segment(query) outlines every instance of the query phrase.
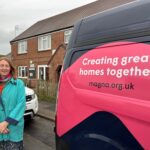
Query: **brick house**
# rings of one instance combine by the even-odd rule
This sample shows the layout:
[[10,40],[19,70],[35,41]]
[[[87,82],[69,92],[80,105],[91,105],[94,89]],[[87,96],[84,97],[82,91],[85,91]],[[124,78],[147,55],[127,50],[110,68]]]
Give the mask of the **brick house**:
[[57,83],[59,79],[59,76],[65,53],[65,50],[74,25],[79,19],[86,17],[113,7],[133,1],[133,0],[99,0],[83,6],[52,17],[42,20],[41,20],[34,24],[29,28],[10,42],[11,46],[12,60],[15,66],[18,77],[22,78],[26,78],[30,80],[30,86],[35,87],[36,85],[36,81],[40,79],[43,80],[48,80],[54,83]]

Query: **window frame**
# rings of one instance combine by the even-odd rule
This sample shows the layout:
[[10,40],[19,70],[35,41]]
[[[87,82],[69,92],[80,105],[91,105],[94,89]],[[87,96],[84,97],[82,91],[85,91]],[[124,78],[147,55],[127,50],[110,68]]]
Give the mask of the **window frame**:
[[19,41],[18,44],[18,54],[23,54],[27,53],[27,40],[21,40],[23,41]]
[[69,43],[69,40],[72,33],[73,29],[68,29],[64,31],[64,43],[67,44]]
[[51,42],[52,37],[51,39],[51,34],[48,34],[44,35],[38,36],[38,51],[45,51],[51,49],[51,45],[52,41]]
[[[40,71],[39,73],[39,68],[44,68],[44,72],[42,73],[44,73],[43,78],[43,80],[46,80],[46,68],[48,68],[48,65],[38,65],[38,80],[40,80],[40,73],[39,75]],[[41,78],[41,80],[42,80],[42,79]]]
[[[18,77],[21,78],[27,78],[28,76],[28,67],[26,66],[18,66]],[[22,71],[25,71],[25,75],[24,77]],[[22,69],[20,69],[20,68],[21,68]],[[21,73],[20,71],[21,70]]]

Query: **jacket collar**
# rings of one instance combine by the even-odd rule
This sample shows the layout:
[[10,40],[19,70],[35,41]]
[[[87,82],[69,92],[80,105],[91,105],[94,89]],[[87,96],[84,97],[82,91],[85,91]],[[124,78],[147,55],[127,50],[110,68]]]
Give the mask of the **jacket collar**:
[[11,78],[9,82],[14,85],[18,84],[17,83],[17,81],[13,78]]

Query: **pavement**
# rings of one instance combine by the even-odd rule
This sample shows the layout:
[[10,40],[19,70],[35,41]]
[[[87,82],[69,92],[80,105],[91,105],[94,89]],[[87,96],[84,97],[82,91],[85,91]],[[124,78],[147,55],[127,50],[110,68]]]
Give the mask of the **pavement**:
[[37,114],[37,115],[46,119],[48,119],[52,121],[55,121],[55,112],[56,104],[54,103],[52,103],[48,101],[43,101],[39,100],[39,110]]
[[24,133],[25,140],[24,141],[24,150],[54,150],[54,149],[45,144],[41,141],[37,139],[26,133]]

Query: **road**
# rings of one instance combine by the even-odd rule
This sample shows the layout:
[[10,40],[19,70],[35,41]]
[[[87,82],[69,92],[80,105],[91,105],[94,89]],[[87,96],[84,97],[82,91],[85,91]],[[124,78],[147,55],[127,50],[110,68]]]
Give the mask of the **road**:
[[33,120],[29,121],[26,121],[25,124],[24,142],[24,149],[27,150],[55,150],[55,144],[54,127],[54,122],[52,122],[48,120],[37,116]]

